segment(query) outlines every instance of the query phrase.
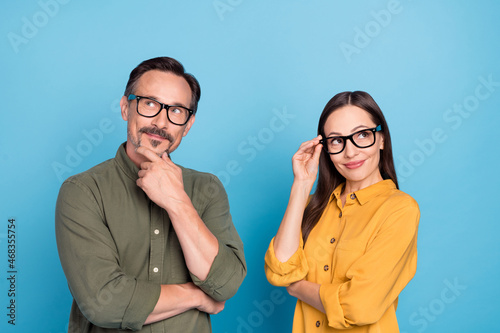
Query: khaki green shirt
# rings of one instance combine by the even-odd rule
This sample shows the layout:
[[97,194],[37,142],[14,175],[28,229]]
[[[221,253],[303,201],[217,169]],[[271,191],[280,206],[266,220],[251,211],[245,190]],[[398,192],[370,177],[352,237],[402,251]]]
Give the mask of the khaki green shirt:
[[123,143],[119,148],[115,157],[85,172],[71,177],[64,182],[60,190],[56,207],[56,237],[61,263],[74,299],[69,320],[69,332],[116,332],[122,330],[132,330],[142,332],[211,332],[210,318],[208,314],[194,309],[165,320],[149,325],[143,325],[158,301],[161,284],[178,284],[192,282],[217,301],[227,300],[235,294],[246,274],[246,265],[243,252],[243,245],[232,223],[227,196],[221,182],[213,175],[182,168],[184,187],[200,217],[219,241],[219,250],[206,279],[202,282],[187,269],[178,239],[165,210],[156,205],[136,184],[138,169],[128,157]]

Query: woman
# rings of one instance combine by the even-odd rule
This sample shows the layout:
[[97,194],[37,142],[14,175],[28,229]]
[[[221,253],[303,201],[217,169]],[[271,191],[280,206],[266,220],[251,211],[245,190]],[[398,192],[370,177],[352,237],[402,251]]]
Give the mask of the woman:
[[[277,286],[286,286],[288,293],[298,299],[293,322],[293,332],[332,332],[348,329],[352,332],[399,332],[395,313],[399,294],[415,274],[417,257],[417,232],[419,217],[419,208],[414,199],[399,190],[393,160],[389,130],[381,110],[369,94],[361,91],[339,93],[328,102],[319,120],[317,137],[302,144],[292,159],[294,178],[288,205],[277,234],[272,240],[265,257],[265,272],[270,283]],[[319,165],[318,181],[315,193],[309,198],[318,170]]]

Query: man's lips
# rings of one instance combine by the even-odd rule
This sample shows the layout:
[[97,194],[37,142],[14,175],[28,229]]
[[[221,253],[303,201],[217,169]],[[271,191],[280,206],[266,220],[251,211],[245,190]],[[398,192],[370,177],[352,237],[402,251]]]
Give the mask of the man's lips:
[[139,130],[139,132],[144,134],[148,136],[151,139],[159,141],[165,141],[163,140],[173,141],[173,139],[167,132],[154,128],[150,128],[144,127]]
[[359,160],[361,161],[355,161],[344,164],[346,168],[351,169],[355,169],[360,167],[364,164],[364,160]]
[[165,140],[169,140],[168,139],[162,136],[151,133],[145,132],[145,134],[153,139],[161,141]]

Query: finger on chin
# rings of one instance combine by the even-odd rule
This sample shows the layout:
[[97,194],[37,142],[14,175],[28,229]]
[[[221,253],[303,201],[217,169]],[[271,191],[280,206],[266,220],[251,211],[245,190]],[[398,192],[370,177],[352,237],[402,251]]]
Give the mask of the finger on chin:
[[142,155],[151,161],[155,161],[159,159],[160,157],[154,152],[150,149],[146,147],[142,146],[141,146],[136,149],[136,152]]
[[161,156],[161,157],[164,161],[173,163],[170,158],[167,152],[164,152]]

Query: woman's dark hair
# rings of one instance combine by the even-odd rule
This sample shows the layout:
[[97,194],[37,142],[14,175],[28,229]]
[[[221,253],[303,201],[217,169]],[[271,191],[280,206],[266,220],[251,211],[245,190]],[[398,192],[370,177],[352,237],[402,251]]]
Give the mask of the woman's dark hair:
[[[343,92],[336,95],[327,103],[320,117],[318,127],[318,132],[324,139],[324,126],[329,116],[338,109],[347,105],[351,105],[356,106],[368,112],[376,125],[381,125],[381,133],[384,139],[384,149],[380,151],[380,156],[379,169],[383,179],[392,179],[398,188],[397,178],[394,166],[390,133],[384,116],[378,105],[368,93],[361,91],[355,91],[353,92]],[[345,178],[339,173],[333,164],[328,153],[322,148],[319,163],[319,172],[316,190],[305,209],[302,222],[302,232],[304,243],[307,239],[310,232],[318,222],[329,201],[331,195],[334,189],[339,185],[345,182]]]
[[175,59],[168,57],[157,57],[144,61],[131,71],[126,87],[124,95],[127,97],[134,92],[137,82],[143,74],[151,70],[157,70],[174,74],[185,79],[190,87],[192,95],[191,99],[190,108],[196,113],[199,100],[201,95],[201,91],[199,83],[193,75],[185,72],[183,65]]

